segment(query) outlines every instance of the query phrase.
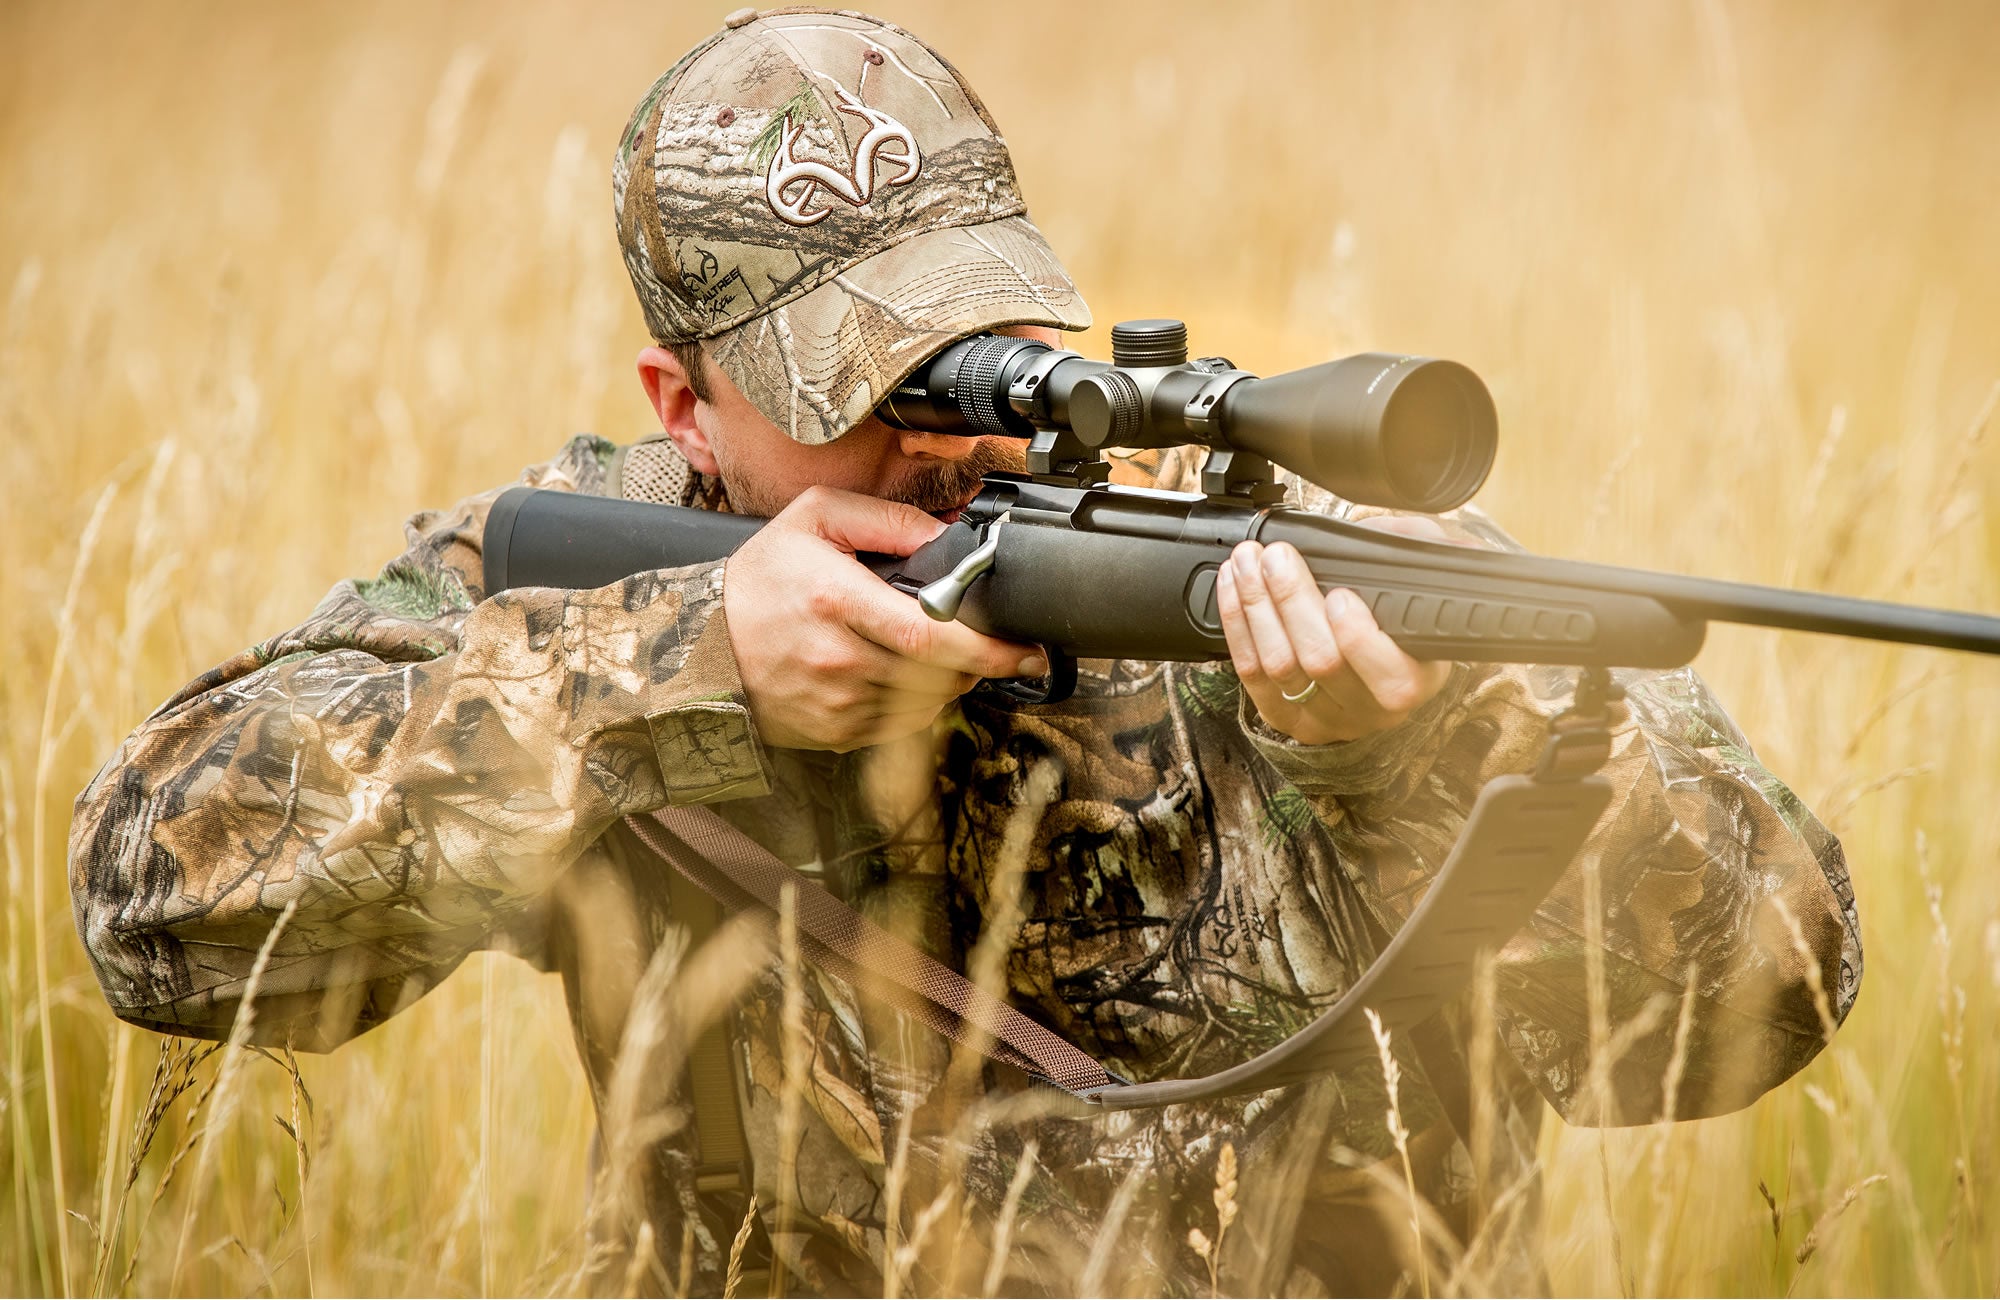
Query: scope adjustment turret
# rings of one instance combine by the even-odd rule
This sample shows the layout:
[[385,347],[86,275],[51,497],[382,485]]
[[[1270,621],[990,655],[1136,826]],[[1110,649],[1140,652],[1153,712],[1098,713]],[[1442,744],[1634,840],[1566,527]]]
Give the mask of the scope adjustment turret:
[[1114,364],[1121,367],[1167,367],[1183,365],[1188,359],[1188,337],[1185,322],[1171,319],[1143,319],[1116,323],[1112,330],[1112,355]]
[[1079,380],[1070,390],[1067,407],[1072,434],[1088,449],[1145,445],[1140,440],[1145,424],[1145,402],[1138,382],[1122,370],[1108,369]]

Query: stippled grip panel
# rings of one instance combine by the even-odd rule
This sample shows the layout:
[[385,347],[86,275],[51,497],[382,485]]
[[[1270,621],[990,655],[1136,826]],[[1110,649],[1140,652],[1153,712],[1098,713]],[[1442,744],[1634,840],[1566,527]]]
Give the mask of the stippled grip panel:
[[1323,590],[1343,587],[1356,593],[1369,607],[1381,628],[1407,652],[1424,659],[1669,668],[1688,663],[1701,648],[1705,623],[1683,618],[1649,596],[1617,591],[1553,590],[1551,584],[1481,578],[1454,584],[1370,573],[1371,565],[1346,566],[1338,573],[1312,566]]
[[1588,648],[1598,640],[1599,624],[1595,611],[1586,606],[1565,603],[1499,599],[1481,596],[1378,588],[1356,591],[1367,602],[1379,625],[1398,642],[1447,645],[1463,649],[1501,645]]
[[[1456,586],[1370,581],[1352,565],[1331,574],[1313,565],[1322,591],[1345,588],[1356,593],[1370,608],[1378,624],[1404,651],[1422,659],[1668,668],[1688,663],[1701,648],[1706,625],[1679,617],[1658,601],[1629,593],[1574,591],[1557,598],[1542,584],[1471,579]],[[1184,597],[1188,624],[1208,641],[1212,655],[1227,655],[1217,600],[1214,564],[1203,564],[1191,572]]]

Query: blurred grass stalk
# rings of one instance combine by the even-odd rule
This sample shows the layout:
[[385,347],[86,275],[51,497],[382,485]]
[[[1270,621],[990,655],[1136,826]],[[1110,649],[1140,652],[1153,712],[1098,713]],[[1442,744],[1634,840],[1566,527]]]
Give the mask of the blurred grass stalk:
[[[605,173],[610,139],[645,83],[720,16],[622,5],[582,22],[512,2],[474,10],[220,5],[196,12],[14,4],[0,22],[0,283],[8,295],[0,348],[0,833],[6,857],[4,1291],[551,1293],[583,1284],[583,1225],[621,1191],[584,1192],[590,1111],[554,981],[488,957],[365,1041],[290,1069],[225,1051],[212,1059],[113,1022],[69,928],[62,843],[71,798],[141,715],[204,666],[296,619],[332,581],[388,559],[403,515],[500,482],[584,426],[624,440],[650,426],[624,363],[642,337],[612,242]],[[1374,346],[1458,356],[1490,379],[1504,415],[1505,451],[1483,503],[1537,550],[1962,607],[2000,608],[1999,456],[1988,430],[2000,382],[2000,261],[1992,256],[1990,196],[2000,188],[2000,93],[1987,73],[2000,39],[1978,5],[1872,12],[1790,3],[1576,7],[1512,0],[1498,5],[1250,7],[1234,18],[1121,4],[1061,12],[1078,49],[1123,52],[1087,77],[1034,41],[1055,11],[1001,28],[944,4],[885,7],[955,56],[1006,127],[1037,215],[1107,321],[1168,311],[1191,319],[1198,346],[1267,373]],[[2000,1174],[1977,1154],[2000,1143],[2000,800],[2000,672],[1954,656],[1718,627],[1700,665],[1773,768],[1844,837],[1862,901],[1869,973],[1857,1013],[1819,1062],[1749,1111],[1702,1124],[1543,1131],[1541,1257],[1560,1292],[1991,1292]],[[890,1233],[893,1286],[942,1275],[997,1289],[1005,1263],[951,1233],[949,1199],[911,1195]],[[1411,1258],[1434,1289],[1493,1290],[1535,1238],[1506,1225],[1461,1246],[1424,1227]],[[1134,1285],[1116,1211],[1082,1251],[1098,1284]],[[1517,1224],[1519,1191],[1497,1192],[1496,1223]]]

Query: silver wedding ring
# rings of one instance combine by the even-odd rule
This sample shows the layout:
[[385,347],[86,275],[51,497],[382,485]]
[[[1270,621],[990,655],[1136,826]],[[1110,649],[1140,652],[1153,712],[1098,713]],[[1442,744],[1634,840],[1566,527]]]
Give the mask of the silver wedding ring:
[[1301,692],[1294,694],[1281,690],[1281,695],[1284,700],[1296,704],[1301,704],[1306,702],[1314,695],[1318,688],[1318,681],[1312,680]]

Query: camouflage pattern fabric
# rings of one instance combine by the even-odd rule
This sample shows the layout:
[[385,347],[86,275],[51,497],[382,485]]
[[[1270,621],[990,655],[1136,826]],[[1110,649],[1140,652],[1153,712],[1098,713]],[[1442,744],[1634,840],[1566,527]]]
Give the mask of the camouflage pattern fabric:
[[[395,1013],[479,946],[504,943],[565,975],[585,1067],[604,1114],[634,1001],[676,924],[666,885],[618,819],[669,802],[703,802],[874,919],[964,969],[993,919],[1019,916],[996,965],[1015,1004],[1136,1080],[1219,1070],[1281,1040],[1345,990],[1423,894],[1485,780],[1529,767],[1574,684],[1573,669],[1460,665],[1441,694],[1396,728],[1346,745],[1301,746],[1261,726],[1227,665],[1085,664],[1076,699],[1032,708],[976,691],[910,741],[841,755],[763,748],[744,707],[712,568],[649,573],[593,592],[529,590],[482,601],[477,542],[490,493],[410,521],[407,550],[373,581],[340,583],[304,623],[203,675],[138,728],[78,800],[70,862],[78,926],[117,1014],[166,1032],[226,1036],[261,947],[271,952],[257,995],[256,1037],[326,1047]],[[1363,1069],[1245,1099],[1098,1118],[1042,1114],[967,1126],[969,1105],[1029,1094],[1023,1077],[986,1062],[955,1073],[948,1045],[849,984],[808,974],[791,1014],[805,1027],[801,1109],[786,1118],[784,978],[763,965],[732,1020],[759,1201],[791,1288],[881,1295],[885,1251],[913,1243],[905,1290],[978,1289],[996,1221],[1011,1218],[1011,1247],[994,1276],[1005,1293],[1073,1291],[1108,1220],[1119,1237],[1111,1283],[1187,1295],[1211,1286],[1189,1232],[1217,1235],[1212,1194],[1225,1145],[1239,1161],[1241,1214],[1217,1256],[1219,1286],[1235,1293],[1384,1293],[1408,1282],[1407,1231],[1380,1072]],[[1862,974],[1855,904],[1838,843],[1766,769],[1692,671],[1620,674],[1632,703],[1605,770],[1617,791],[1583,856],[1499,962],[1487,1031],[1468,998],[1406,1062],[1401,1099],[1418,1187],[1460,1242],[1491,1218],[1533,1216],[1528,1170],[1543,1102],[1576,1123],[1648,1122],[1661,1116],[1682,1001],[1692,1012],[1672,1109],[1683,1118],[1736,1108],[1796,1071],[1823,1045],[1824,1020],[1845,1017]],[[698,1193],[696,1134],[682,1126],[651,1146],[634,1177],[668,1289],[683,1245],[699,1290],[718,1291],[735,1225],[730,1209]],[[672,450],[655,438],[622,454],[583,437],[523,482],[597,494],[669,483],[683,502],[723,505],[718,484],[661,466]],[[1638,1025],[1612,1073],[1614,1112],[1594,1106],[1589,1080],[1593,962],[1609,1027]],[[1119,465],[1121,479],[1185,486],[1188,457],[1150,452]],[[1488,1075],[1492,1092],[1477,1152],[1465,1140],[1465,1096]],[[1497,545],[1511,543],[1470,508],[1448,525]],[[1309,507],[1347,516],[1362,512],[1294,482]],[[1493,1286],[1537,1287],[1526,1258]],[[679,1083],[665,1078],[648,1104],[680,1106]],[[779,1149],[789,1121],[799,1136],[795,1162]]]
[[650,330],[658,342],[709,339],[709,354],[760,412],[800,443],[828,443],[871,412],[914,367],[955,339],[1007,323],[1086,329],[1092,317],[1071,280],[1028,216],[1003,139],[983,105],[949,64],[907,31],[851,11],[794,10],[738,16],[659,78],[634,111],[614,160],[613,187],[621,248]]

